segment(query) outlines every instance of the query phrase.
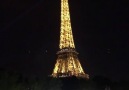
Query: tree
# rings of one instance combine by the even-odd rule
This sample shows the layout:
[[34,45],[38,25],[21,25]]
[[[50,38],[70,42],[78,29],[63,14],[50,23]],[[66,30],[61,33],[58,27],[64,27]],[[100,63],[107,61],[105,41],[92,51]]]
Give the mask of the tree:
[[63,85],[60,79],[52,78],[49,83],[48,88],[48,90],[62,90],[62,85]]

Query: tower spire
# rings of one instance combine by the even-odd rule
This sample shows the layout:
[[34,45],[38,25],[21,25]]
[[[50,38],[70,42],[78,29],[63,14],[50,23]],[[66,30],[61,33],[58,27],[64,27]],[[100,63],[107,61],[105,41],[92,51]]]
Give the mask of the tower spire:
[[73,38],[71,25],[70,18],[70,14],[69,9],[68,0],[61,0],[61,26],[60,39],[60,43],[59,47],[60,49],[67,48],[75,48],[74,42]]
[[82,67],[80,63],[77,55],[79,54],[76,52],[73,38],[71,25],[70,18],[70,14],[69,9],[68,0],[61,0],[61,26],[60,30],[61,28],[60,35],[60,42],[59,46],[60,50],[57,53],[58,57],[53,71],[52,73],[52,77],[68,77],[73,76],[80,77],[84,78],[89,79],[89,75],[84,72]]

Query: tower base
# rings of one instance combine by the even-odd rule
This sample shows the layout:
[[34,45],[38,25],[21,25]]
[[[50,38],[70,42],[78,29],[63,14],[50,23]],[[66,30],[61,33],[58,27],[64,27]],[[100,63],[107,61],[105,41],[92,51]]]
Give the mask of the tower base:
[[61,50],[57,52],[58,57],[53,71],[52,76],[53,77],[59,78],[68,77],[72,77],[74,76],[78,78],[84,78],[89,79],[89,75],[84,73],[84,72],[77,56],[78,54],[75,49],[69,48],[64,48],[66,49],[61,49]]
[[80,78],[89,79],[89,75],[87,74],[81,74],[75,75],[71,75],[68,73],[54,73],[53,72],[52,77],[56,78],[60,78],[73,77]]

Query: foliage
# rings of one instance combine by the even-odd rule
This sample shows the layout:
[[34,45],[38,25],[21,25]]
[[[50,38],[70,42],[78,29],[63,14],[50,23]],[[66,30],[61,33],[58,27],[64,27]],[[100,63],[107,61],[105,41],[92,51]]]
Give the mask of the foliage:
[[129,80],[116,82],[113,82],[109,79],[101,76],[97,76],[92,79],[87,81],[88,80],[83,79],[79,79],[75,77],[59,79],[55,78],[40,78],[33,76],[29,77],[21,76],[23,75],[16,72],[8,71],[1,69],[0,70],[0,90],[107,90],[109,89],[105,89],[106,87],[110,88],[110,90],[129,90]]

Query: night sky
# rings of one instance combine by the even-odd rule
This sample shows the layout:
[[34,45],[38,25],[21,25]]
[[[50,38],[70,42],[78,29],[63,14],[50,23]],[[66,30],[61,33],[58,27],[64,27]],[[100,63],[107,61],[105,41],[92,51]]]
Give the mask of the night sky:
[[[0,67],[8,70],[17,71],[26,75],[36,75],[42,77],[46,76],[51,74],[55,64],[57,57],[56,53],[59,49],[60,20],[60,0],[5,0],[1,3],[2,9],[0,15],[0,22],[1,20],[0,27]],[[98,0],[100,1],[92,0],[69,0],[71,17],[72,26],[74,38],[76,49],[79,53],[79,58],[85,72],[89,74],[91,78],[92,77],[99,75],[107,77],[114,80],[118,80],[129,79],[129,7],[129,3],[123,0]]]

